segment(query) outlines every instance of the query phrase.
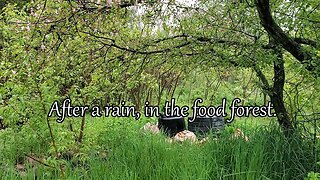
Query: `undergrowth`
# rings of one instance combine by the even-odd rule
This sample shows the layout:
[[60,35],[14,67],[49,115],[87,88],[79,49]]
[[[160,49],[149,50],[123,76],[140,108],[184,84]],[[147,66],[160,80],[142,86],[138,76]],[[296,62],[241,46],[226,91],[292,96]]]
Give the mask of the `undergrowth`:
[[[225,131],[218,135],[210,134],[207,142],[200,144],[190,142],[176,143],[170,143],[164,134],[151,134],[140,129],[144,121],[134,123],[130,121],[121,120],[105,121],[103,126],[98,118],[87,124],[87,131],[92,133],[85,136],[84,143],[70,159],[62,159],[66,173],[67,179],[184,179],[299,179],[303,179],[310,172],[315,170],[315,161],[311,143],[302,139],[298,133],[289,138],[283,136],[283,132],[275,125],[251,127],[247,125],[236,123],[227,126]],[[10,136],[10,131],[0,133],[2,141],[1,147],[1,166],[0,176],[6,179],[14,179],[22,177],[33,179],[35,175],[38,179],[60,178],[58,168],[51,168],[39,163],[32,167],[26,163],[27,171],[22,175],[16,169],[16,162],[27,153],[31,153],[46,157],[46,151],[51,149],[43,146],[40,139],[26,139],[23,143],[23,136],[18,139],[2,139]],[[248,142],[241,138],[232,138],[232,132],[237,127],[241,126],[242,131],[250,138]],[[57,160],[45,159],[44,162],[50,163],[61,162]],[[61,149],[61,153],[75,146],[71,144],[69,148]],[[20,144],[27,142],[28,146]],[[19,143],[24,149],[20,149]]]

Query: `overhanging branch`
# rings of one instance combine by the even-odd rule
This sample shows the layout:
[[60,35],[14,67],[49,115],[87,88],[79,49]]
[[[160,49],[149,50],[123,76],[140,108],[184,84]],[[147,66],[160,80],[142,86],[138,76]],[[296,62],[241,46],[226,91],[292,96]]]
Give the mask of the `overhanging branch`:
[[274,20],[271,14],[270,3],[269,5],[269,0],[255,0],[256,5],[260,20],[262,25],[271,37],[285,49],[297,59],[297,60],[306,65],[306,69],[310,71],[315,71],[319,62],[312,62],[313,59],[316,59],[316,57],[313,57],[312,53],[303,48],[299,43],[304,44],[309,44],[313,46],[316,44],[309,41],[304,41],[304,40],[300,38],[298,39],[294,39],[288,36],[278,25]]

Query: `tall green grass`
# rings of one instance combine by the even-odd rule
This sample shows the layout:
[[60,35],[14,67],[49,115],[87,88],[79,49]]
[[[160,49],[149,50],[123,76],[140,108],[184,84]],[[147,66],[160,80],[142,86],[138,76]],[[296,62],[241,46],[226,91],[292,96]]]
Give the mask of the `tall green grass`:
[[257,129],[250,137],[250,141],[247,142],[242,139],[231,139],[230,134],[224,133],[216,140],[212,139],[207,143],[201,145],[188,142],[184,143],[167,143],[162,136],[147,135],[138,134],[125,137],[112,147],[108,160],[104,161],[97,159],[92,159],[90,162],[91,171],[85,176],[94,179],[100,177],[105,177],[102,179],[254,179],[302,179],[306,176],[307,172],[311,171],[315,163],[312,158],[311,149],[306,142],[302,141],[298,136],[294,136],[289,139],[285,138],[279,130],[263,129]]
[[[67,179],[164,179],[168,180],[173,179],[230,179],[234,180],[279,179],[302,179],[307,176],[307,173],[313,170],[315,163],[313,158],[311,146],[307,142],[302,140],[298,135],[294,135],[290,138],[286,138],[278,128],[259,128],[250,133],[250,140],[246,141],[241,138],[231,138],[231,134],[226,131],[217,138],[210,137],[209,141],[203,144],[197,144],[189,142],[179,143],[169,143],[163,135],[155,135],[142,132],[138,129],[134,131],[129,131],[125,128],[115,128],[101,133],[96,143],[100,144],[102,148],[106,153],[106,157],[102,158],[96,154],[90,155],[89,159],[82,164],[73,164],[69,163],[66,167]],[[47,168],[39,167],[38,172],[38,178],[42,179],[55,178],[59,178],[59,171],[53,171]],[[3,177],[15,177],[15,172],[6,172]],[[27,177],[33,179],[33,171],[31,170]]]

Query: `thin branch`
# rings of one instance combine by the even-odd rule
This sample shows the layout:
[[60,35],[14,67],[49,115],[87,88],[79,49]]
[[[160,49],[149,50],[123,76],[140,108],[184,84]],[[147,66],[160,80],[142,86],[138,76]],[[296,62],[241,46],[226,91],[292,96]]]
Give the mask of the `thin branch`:
[[42,161],[27,154],[24,154],[25,156],[43,165],[47,167],[54,168],[54,167]]

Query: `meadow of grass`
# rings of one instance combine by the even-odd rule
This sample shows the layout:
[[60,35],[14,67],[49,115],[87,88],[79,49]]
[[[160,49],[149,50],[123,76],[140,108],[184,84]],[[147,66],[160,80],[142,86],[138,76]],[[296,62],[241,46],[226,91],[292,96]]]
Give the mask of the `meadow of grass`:
[[[311,144],[295,135],[290,138],[286,138],[276,125],[261,126],[243,123],[235,123],[230,125],[220,135],[211,134],[209,140],[202,144],[198,144],[187,141],[182,143],[169,143],[164,134],[152,134],[141,130],[142,125],[149,119],[144,119],[137,121],[103,118],[101,119],[89,119],[87,125],[85,141],[90,141],[94,146],[89,144],[78,152],[72,159],[61,161],[65,166],[66,175],[67,179],[254,179],[302,179],[306,177],[307,173],[314,170],[316,164],[312,150]],[[52,179],[61,178],[58,169],[46,167],[38,163],[35,168],[30,167],[22,178],[33,179],[35,175],[40,179]],[[3,171],[0,171],[0,176],[5,179],[12,179],[21,178],[21,175],[15,169],[15,162],[9,163],[1,163]],[[233,128],[240,127],[249,137],[249,141],[246,141],[242,138],[232,138]],[[3,153],[7,158],[11,156],[11,160],[14,160],[20,151],[19,149],[7,148],[10,152]],[[44,153],[45,147],[40,147],[40,141],[31,148],[34,153]],[[50,163],[50,159],[47,159],[46,162]]]

